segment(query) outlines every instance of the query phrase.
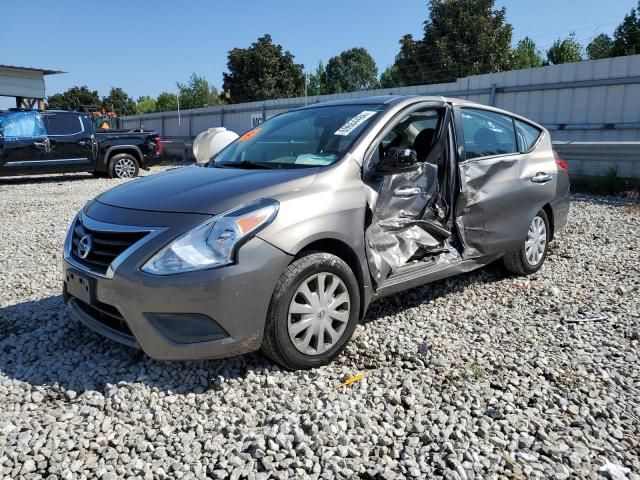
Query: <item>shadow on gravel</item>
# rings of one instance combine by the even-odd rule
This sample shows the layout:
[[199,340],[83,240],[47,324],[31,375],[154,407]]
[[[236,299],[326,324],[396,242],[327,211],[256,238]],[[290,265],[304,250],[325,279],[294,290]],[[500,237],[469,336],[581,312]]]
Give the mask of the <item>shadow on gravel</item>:
[[496,261],[480,269],[437,281],[381,299],[371,304],[364,319],[361,323],[364,325],[381,319],[387,316],[394,315],[411,308],[428,303],[440,297],[465,290],[470,285],[478,283],[491,283],[501,281],[511,276],[502,265],[501,261]]
[[0,186],[35,184],[43,184],[64,183],[77,181],[88,180],[97,178],[90,174],[80,172],[75,174],[55,174],[39,176],[24,176],[6,177],[0,178]]
[[[255,373],[261,382],[266,380],[265,372],[279,370],[278,366],[257,352],[226,359],[182,362],[164,362],[153,360],[141,351],[118,344],[99,335],[73,318],[63,301],[62,295],[7,306],[0,309],[0,375],[36,386],[46,386],[60,398],[64,398],[64,391],[74,390],[78,395],[90,390],[105,391],[107,384],[116,384],[120,382],[137,383],[176,393],[201,393],[232,379],[241,380],[251,372]],[[436,282],[382,299],[372,304],[363,322],[364,325],[432,301],[439,297],[461,291],[473,284],[501,281],[507,276],[499,261],[480,270]],[[298,372],[290,372],[294,377]]]
[[115,384],[119,382],[140,383],[168,392],[181,393],[201,393],[230,379],[244,378],[251,370],[259,373],[280,368],[257,353],[219,360],[180,362],[162,362],[151,359],[140,350],[124,346],[100,336],[73,318],[63,301],[62,295],[35,300],[0,308],[0,375],[36,386],[46,386],[64,396],[64,391],[71,390],[79,394],[92,390],[105,392],[107,384]]

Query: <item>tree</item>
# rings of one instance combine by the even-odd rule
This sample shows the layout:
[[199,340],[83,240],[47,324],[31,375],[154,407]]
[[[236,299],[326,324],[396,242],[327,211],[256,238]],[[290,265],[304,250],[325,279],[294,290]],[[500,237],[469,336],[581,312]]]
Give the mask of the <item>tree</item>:
[[305,80],[302,65],[294,63],[294,56],[288,51],[284,51],[282,46],[273,44],[271,36],[266,33],[247,49],[235,48],[228,53],[227,72],[223,74],[223,89],[228,92],[232,102],[247,102],[261,100],[300,96],[304,91]]
[[378,87],[378,70],[374,60],[365,48],[353,48],[342,52],[340,55],[332,57],[328,62],[326,69],[326,77],[328,92],[333,93],[351,92],[356,91],[373,89]]
[[155,99],[149,96],[142,96],[138,98],[136,108],[136,114],[142,114],[153,113],[157,111],[157,103]]
[[47,104],[49,109],[56,109],[79,110],[84,106],[99,106],[100,100],[97,90],[89,90],[87,86],[75,86],[62,93],[56,94],[49,96]]
[[424,47],[423,41],[416,41],[410,33],[403,36],[400,42],[400,51],[396,57],[394,65],[395,75],[395,81],[398,86],[415,85],[421,83],[425,83],[424,73],[422,72],[427,69],[424,64],[425,58],[423,51]]
[[167,92],[163,92],[158,95],[156,102],[157,106],[157,112],[175,111],[178,107],[177,100],[177,95],[173,93]]
[[206,79],[193,73],[185,85],[177,81],[180,104],[180,109],[187,109],[200,108],[208,106],[220,104],[221,101],[215,87],[210,87]]
[[215,86],[211,86],[209,94],[209,98],[208,103],[209,106],[220,105],[224,103],[225,103],[223,98],[220,93],[216,88]]
[[308,95],[314,96],[319,95],[328,94],[326,71],[322,61],[320,61],[314,73],[309,75],[308,84]]
[[607,58],[611,57],[613,44],[613,41],[609,35],[605,34],[600,34],[593,39],[589,44],[586,49],[588,58],[592,60]]
[[512,60],[512,67],[515,69],[523,69],[540,67],[544,65],[544,60],[534,41],[530,37],[526,37],[519,41],[516,47],[513,51]]
[[101,100],[101,108],[107,111],[113,111],[119,116],[135,114],[137,110],[135,101],[125,93],[123,89],[118,87],[112,87],[108,95]]
[[611,50],[611,56],[622,56],[640,54],[640,1],[637,9],[632,9],[630,13],[626,15],[623,21],[617,28],[614,33],[613,44]]
[[429,17],[424,25],[424,39],[417,42],[410,36],[403,37],[400,58],[396,63],[402,84],[434,83],[454,80],[464,76],[502,71],[510,67],[512,27],[506,20],[506,8],[494,9],[495,0],[429,0]]
[[381,88],[393,88],[399,86],[398,70],[396,65],[391,65],[384,70],[380,77],[379,83]]
[[582,51],[582,47],[575,37],[575,33],[571,33],[567,38],[556,40],[552,46],[547,52],[547,58],[550,63],[555,65],[569,63],[573,63],[583,61]]

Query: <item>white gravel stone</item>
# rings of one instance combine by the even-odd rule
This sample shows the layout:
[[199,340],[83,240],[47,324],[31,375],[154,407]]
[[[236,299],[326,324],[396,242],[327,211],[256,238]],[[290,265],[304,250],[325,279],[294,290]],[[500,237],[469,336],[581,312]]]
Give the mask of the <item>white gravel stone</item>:
[[[91,198],[121,181],[72,175],[0,180],[0,473],[0,477],[51,478],[339,478],[594,478],[619,472],[636,480],[640,471],[640,261],[640,208],[607,197],[574,196],[569,224],[552,245],[546,264],[539,273],[523,279],[507,275],[498,264],[390,297],[373,304],[344,354],[334,364],[308,372],[285,372],[257,353],[219,361],[161,363],[97,335],[74,320],[62,303],[60,264],[63,239],[73,215]],[[332,388],[346,377],[362,372],[366,379],[340,389]],[[570,324],[564,320],[606,315],[605,322]]]

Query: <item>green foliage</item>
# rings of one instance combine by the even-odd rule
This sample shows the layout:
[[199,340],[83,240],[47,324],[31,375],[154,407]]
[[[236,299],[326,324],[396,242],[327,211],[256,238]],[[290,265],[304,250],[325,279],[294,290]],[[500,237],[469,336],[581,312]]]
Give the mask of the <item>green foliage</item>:
[[173,93],[167,92],[163,92],[158,95],[156,102],[158,112],[174,111],[177,110],[178,105],[177,102],[177,95]]
[[136,113],[137,109],[136,103],[129,95],[125,93],[123,89],[118,87],[112,87],[108,95],[101,100],[101,107],[103,110],[115,112],[118,116],[128,115],[132,115]]
[[235,48],[229,52],[227,65],[228,73],[224,73],[223,89],[228,92],[232,102],[244,102],[300,96],[304,93],[305,78],[303,72],[303,65],[294,63],[294,56],[288,51],[284,51],[282,46],[273,44],[271,36],[267,34],[261,37],[247,49]]
[[512,58],[512,67],[515,69],[523,69],[540,67],[544,65],[544,60],[534,41],[530,37],[526,37],[519,41],[516,47],[513,51]]
[[420,41],[416,41],[410,33],[403,36],[400,42],[400,51],[396,57],[393,70],[395,86],[404,86],[413,84],[424,83],[422,71],[428,68],[424,63],[425,59],[423,55],[424,44]]
[[326,69],[326,80],[328,93],[338,93],[374,89],[378,87],[378,71],[374,60],[365,48],[352,48],[341,53],[340,55],[333,57],[328,61]]
[[611,50],[612,56],[619,56],[640,54],[640,1],[637,9],[632,9],[630,13],[626,15],[622,23],[616,28],[614,35],[613,44]]
[[87,86],[75,86],[62,93],[52,95],[48,97],[47,106],[51,109],[79,110],[84,106],[92,106],[97,107],[100,103],[100,99],[97,91],[93,90],[89,90]]
[[379,83],[381,88],[393,88],[399,86],[398,69],[396,65],[392,65],[385,69],[381,74]]
[[215,87],[209,85],[208,81],[204,78],[193,73],[185,85],[177,81],[180,104],[180,109],[189,109],[200,108],[213,105],[218,105],[222,102]]
[[142,96],[137,99],[136,112],[138,114],[142,114],[153,113],[157,111],[157,104],[156,99],[149,96]]
[[471,75],[496,72],[508,69],[511,50],[512,26],[506,22],[506,9],[494,10],[494,0],[430,0],[430,17],[425,23],[425,33],[422,52],[425,56],[421,63],[424,77],[427,83],[437,83]]
[[552,46],[547,52],[547,60],[554,65],[579,62],[583,60],[582,47],[576,38],[575,33],[571,33],[567,38],[556,40]]
[[608,58],[612,56],[613,41],[609,35],[605,34],[600,34],[593,39],[589,44],[586,49],[588,58],[592,60]]
[[320,61],[314,73],[310,74],[309,76],[307,89],[308,95],[314,96],[317,95],[322,95],[328,93],[326,71],[324,66],[322,62]]
[[429,17],[425,23],[423,40],[415,41],[411,35],[406,35],[400,40],[401,48],[394,65],[397,73],[396,80],[398,85],[408,85],[451,81],[464,76],[504,71],[510,68],[512,27],[506,20],[506,9],[494,9],[495,0],[429,0]]

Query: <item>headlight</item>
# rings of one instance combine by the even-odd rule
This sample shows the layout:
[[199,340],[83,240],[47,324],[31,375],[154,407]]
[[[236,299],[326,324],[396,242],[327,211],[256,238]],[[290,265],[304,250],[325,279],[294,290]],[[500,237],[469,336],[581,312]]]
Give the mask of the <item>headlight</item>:
[[157,253],[142,267],[142,271],[156,275],[167,275],[217,267],[233,263],[235,252],[240,245],[252,237],[255,233],[269,224],[275,218],[280,204],[275,200],[263,199],[258,201],[243,205],[204,222],[172,242]]

